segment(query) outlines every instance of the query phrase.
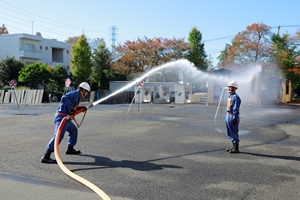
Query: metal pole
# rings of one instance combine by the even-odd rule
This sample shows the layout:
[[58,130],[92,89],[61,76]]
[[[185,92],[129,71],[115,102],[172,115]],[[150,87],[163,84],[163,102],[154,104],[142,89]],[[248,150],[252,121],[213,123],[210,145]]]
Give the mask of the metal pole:
[[228,89],[224,87],[222,91],[221,97],[220,97],[217,109],[215,115],[214,119],[216,119],[217,115],[218,112],[221,104],[222,98],[223,100],[224,90]]
[[140,88],[138,88],[138,99],[139,103],[138,108],[138,113],[141,114],[141,105],[142,101],[141,94],[142,96]]
[[132,105],[135,100],[137,93],[137,91],[136,91],[130,105],[127,112],[128,114]]
[[17,105],[19,109],[19,105],[18,100],[16,95],[15,88],[13,88],[15,100],[17,104]]

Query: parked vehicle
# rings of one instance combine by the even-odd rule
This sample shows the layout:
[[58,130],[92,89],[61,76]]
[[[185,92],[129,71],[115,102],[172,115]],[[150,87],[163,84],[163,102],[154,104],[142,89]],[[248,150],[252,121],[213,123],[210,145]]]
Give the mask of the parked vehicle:
[[49,93],[49,98],[50,102],[58,102],[58,98],[55,94],[51,93]]

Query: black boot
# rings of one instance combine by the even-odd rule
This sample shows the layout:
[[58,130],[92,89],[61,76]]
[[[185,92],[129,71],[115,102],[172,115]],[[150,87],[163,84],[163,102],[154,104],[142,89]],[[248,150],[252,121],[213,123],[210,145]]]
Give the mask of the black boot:
[[233,145],[233,141],[232,143],[232,147],[230,148],[226,148],[225,151],[230,152],[232,149],[233,151],[234,146]]
[[233,142],[233,149],[230,151],[228,152],[233,153],[240,153],[239,148],[239,143],[237,142]]
[[46,150],[46,151],[44,155],[41,160],[41,163],[56,164],[57,163],[56,160],[51,159],[51,157],[50,156],[53,151],[49,150]]
[[76,155],[81,154],[81,151],[79,150],[75,150],[73,146],[68,146],[68,148],[65,153],[68,154]]

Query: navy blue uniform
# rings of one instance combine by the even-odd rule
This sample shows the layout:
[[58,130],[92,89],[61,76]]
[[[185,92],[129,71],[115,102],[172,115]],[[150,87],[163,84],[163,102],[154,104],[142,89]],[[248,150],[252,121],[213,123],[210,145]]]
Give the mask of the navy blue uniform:
[[[226,122],[227,134],[230,140],[234,143],[239,143],[238,127],[240,122],[239,113],[241,103],[241,99],[235,92],[228,97],[227,106]],[[234,118],[236,121],[235,125],[234,123],[233,125],[232,121]]]
[[[79,90],[75,90],[66,94],[62,97],[60,106],[58,108],[56,113],[54,117],[54,121],[55,127],[54,134],[52,138],[49,142],[47,146],[47,150],[54,151],[54,144],[57,131],[60,124],[63,118],[70,113],[71,109],[76,110],[80,102],[81,97],[80,92]],[[68,145],[71,146],[75,146],[77,141],[78,134],[78,130],[76,126],[72,121],[73,120],[67,120],[61,132],[59,144],[61,142],[63,138],[66,131],[69,133],[68,138]]]

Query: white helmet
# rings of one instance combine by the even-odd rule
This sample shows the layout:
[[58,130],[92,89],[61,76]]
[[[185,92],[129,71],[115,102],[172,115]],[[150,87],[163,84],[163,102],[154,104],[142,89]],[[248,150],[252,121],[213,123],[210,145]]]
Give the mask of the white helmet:
[[236,81],[230,81],[227,86],[229,87],[233,87],[237,89],[238,89],[238,85]]
[[90,92],[90,85],[86,82],[82,82],[79,86],[79,87],[84,89]]

